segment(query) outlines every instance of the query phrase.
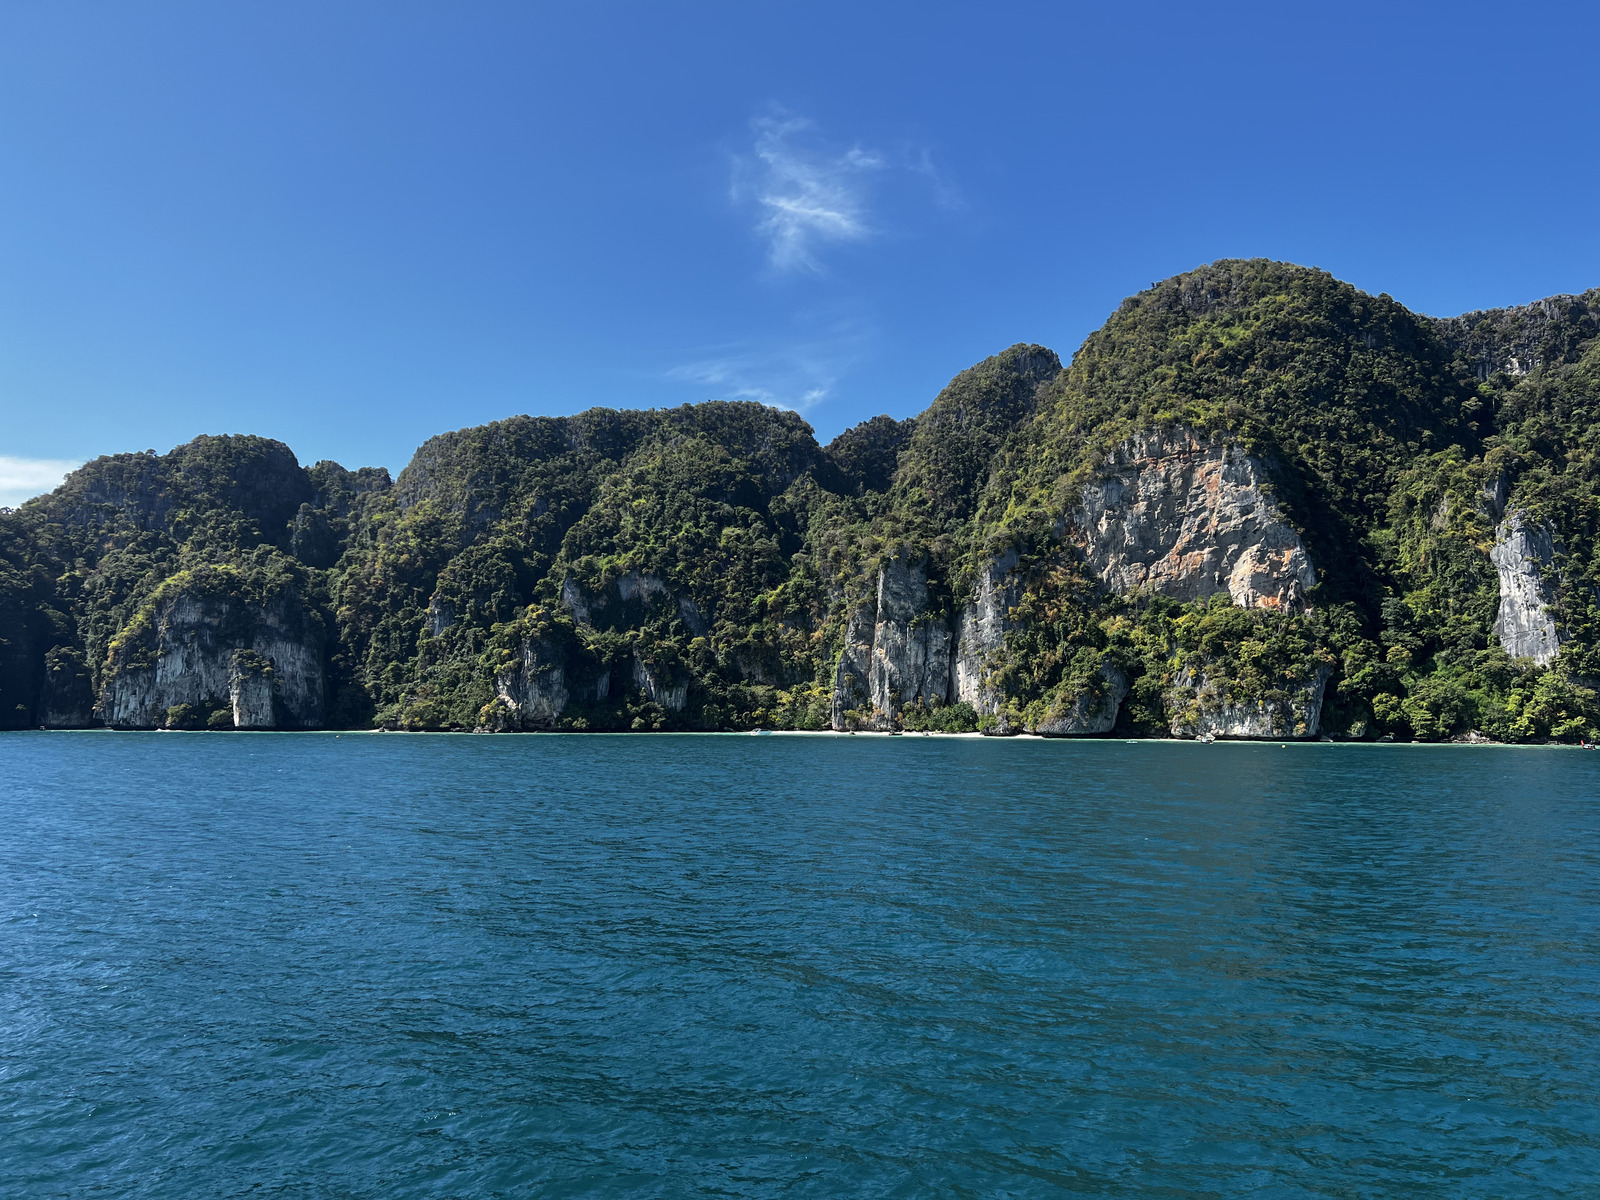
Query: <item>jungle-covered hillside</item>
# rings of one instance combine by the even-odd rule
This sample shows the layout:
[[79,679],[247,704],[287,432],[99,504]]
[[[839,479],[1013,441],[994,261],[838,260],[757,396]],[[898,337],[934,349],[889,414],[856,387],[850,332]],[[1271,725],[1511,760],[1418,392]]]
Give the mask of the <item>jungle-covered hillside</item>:
[[167,453],[117,454],[84,465],[53,493],[0,513],[0,726],[154,723],[183,728],[304,727],[454,730],[876,729],[1349,738],[1575,740],[1600,733],[1600,561],[1600,290],[1446,319],[1424,316],[1311,269],[1254,259],[1213,263],[1128,298],[1066,363],[1041,345],[1016,345],[959,374],[916,418],[873,417],[822,446],[800,415],[747,402],[512,418],[431,438],[400,473],[300,462],[284,444],[250,435],[202,436]]

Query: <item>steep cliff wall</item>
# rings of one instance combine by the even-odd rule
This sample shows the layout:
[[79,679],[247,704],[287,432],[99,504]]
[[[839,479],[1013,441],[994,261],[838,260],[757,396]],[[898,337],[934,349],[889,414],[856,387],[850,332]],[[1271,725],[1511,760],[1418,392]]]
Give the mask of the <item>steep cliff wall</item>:
[[1310,677],[1280,689],[1247,694],[1219,685],[1202,672],[1181,671],[1167,697],[1172,736],[1193,738],[1208,735],[1219,738],[1279,740],[1303,740],[1317,737],[1329,670],[1319,669]]
[[484,725],[496,731],[550,728],[566,709],[569,699],[563,650],[548,638],[535,636],[523,639],[514,665],[496,674],[496,700],[483,716]]
[[40,723],[47,728],[68,729],[89,727],[93,722],[94,696],[91,676],[79,651],[57,646],[45,655],[45,672],[39,708]]
[[1500,576],[1500,602],[1494,628],[1499,642],[1513,658],[1531,658],[1541,666],[1549,663],[1559,652],[1561,640],[1559,630],[1547,607],[1550,602],[1540,573],[1554,561],[1553,536],[1548,526],[1532,522],[1522,510],[1513,509],[1498,526],[1490,557]]
[[1018,564],[1016,551],[1008,551],[981,572],[969,602],[958,615],[951,683],[953,699],[971,704],[979,716],[994,716],[1002,710],[1003,696],[991,683],[991,676],[1003,660],[1006,632],[1011,628],[1010,609],[1016,602],[1021,583],[1013,574]]
[[233,717],[227,724],[236,728],[320,727],[323,717],[323,650],[321,629],[292,588],[253,602],[230,573],[216,568],[188,573],[169,581],[112,644],[98,707],[99,718],[114,728],[160,728],[168,722],[169,710],[183,704],[198,710],[228,709]]
[[1182,427],[1142,431],[1121,445],[1098,477],[1083,488],[1080,507],[1071,518],[1073,536],[1093,570],[1112,590],[1123,594],[1141,588],[1182,600],[1199,600],[1222,592],[1243,607],[1287,607],[1300,605],[1317,577],[1300,539],[1262,488],[1267,476],[1261,463],[1225,441],[1203,439]]
[[830,709],[831,727],[842,732],[858,724],[872,728],[874,715],[871,699],[870,674],[877,605],[875,591],[871,597],[853,609],[847,618],[844,642],[835,670]]
[[[667,664],[636,648],[630,659],[608,665],[568,643],[551,635],[549,618],[542,615],[534,622],[536,629],[522,637],[511,662],[495,674],[495,699],[480,714],[480,727],[496,731],[554,728],[572,705],[595,705],[617,700],[630,685],[646,701],[671,714],[681,713],[689,703],[689,681]],[[662,578],[647,573],[629,572],[592,591],[570,576],[561,586],[559,606],[574,625],[592,630],[632,629],[651,617],[676,616],[693,636],[704,636],[710,624],[691,597],[676,592]]]
[[947,701],[950,670],[950,634],[946,620],[930,612],[926,566],[896,555],[880,571],[876,618],[868,677],[869,692],[875,712],[892,717],[908,705],[919,703],[929,707]]
[[1578,295],[1556,295],[1522,306],[1473,312],[1450,318],[1434,319],[1433,324],[1447,343],[1471,365],[1478,379],[1485,380],[1497,371],[1512,376],[1525,376],[1542,367],[1571,360],[1586,342],[1600,334],[1600,288]]
[[692,635],[703,636],[709,631],[710,623],[693,598],[685,592],[675,590],[659,577],[648,573],[628,572],[618,577],[607,586],[591,591],[572,578],[565,579],[560,590],[561,604],[577,623],[602,628],[626,627],[649,611],[675,613]]
[[1127,694],[1129,686],[1126,676],[1116,667],[1107,665],[1102,667],[1097,677],[1069,703],[1053,705],[1041,718],[1025,722],[1025,730],[1047,736],[1077,736],[1109,733],[1115,725],[1121,703]]
[[277,725],[275,698],[275,665],[272,658],[249,649],[234,649],[229,657],[228,698],[233,727],[237,729],[271,729]]
[[685,680],[674,678],[672,673],[658,664],[648,662],[636,652],[632,664],[632,680],[649,702],[656,704],[669,713],[679,713],[686,707],[688,699],[688,686]]
[[927,563],[897,553],[880,569],[875,594],[852,613],[847,624],[845,645],[836,669],[831,711],[833,728],[841,730],[857,725],[879,730],[896,728],[901,712],[911,704],[929,708],[944,705],[949,697],[951,674],[951,634],[947,620],[929,609]]

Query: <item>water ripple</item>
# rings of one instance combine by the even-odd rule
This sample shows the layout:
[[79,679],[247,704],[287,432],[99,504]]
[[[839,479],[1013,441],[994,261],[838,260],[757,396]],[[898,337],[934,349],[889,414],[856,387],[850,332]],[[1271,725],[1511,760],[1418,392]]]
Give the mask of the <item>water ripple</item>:
[[1600,1172],[1599,756],[1559,750],[1030,742],[907,738],[12,734],[0,739],[0,1191],[7,1196],[233,1197],[753,1196],[1532,1197],[1589,1195]]

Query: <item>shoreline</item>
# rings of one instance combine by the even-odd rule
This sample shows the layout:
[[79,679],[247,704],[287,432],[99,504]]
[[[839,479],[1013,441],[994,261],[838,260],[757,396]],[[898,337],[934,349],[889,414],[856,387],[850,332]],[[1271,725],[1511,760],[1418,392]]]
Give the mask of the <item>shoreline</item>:
[[[980,741],[989,743],[1036,742],[1082,745],[1244,746],[1279,747],[1424,747],[1457,749],[1580,750],[1588,748],[1575,743],[1549,742],[1445,741],[1441,742],[1342,740],[1316,738],[1288,739],[1217,738],[1212,744],[1186,738],[1089,736],[1050,736],[1026,733],[995,735],[976,732],[957,733],[912,731],[893,733],[882,731],[784,730],[740,731],[682,730],[644,731],[622,730],[535,730],[489,735],[497,738],[692,737],[736,738],[741,737],[866,738],[870,739],[919,738]],[[293,729],[205,730],[98,728],[38,728],[0,731],[4,734],[251,736],[269,735],[343,738],[388,735],[423,737],[479,738],[485,735],[478,731],[369,729],[365,730]]]

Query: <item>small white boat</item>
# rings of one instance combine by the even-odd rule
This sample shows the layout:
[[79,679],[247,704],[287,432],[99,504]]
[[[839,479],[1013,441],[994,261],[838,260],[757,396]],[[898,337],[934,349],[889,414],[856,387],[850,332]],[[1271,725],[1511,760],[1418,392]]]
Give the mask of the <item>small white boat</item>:
[[1215,736],[1209,733],[1205,733],[1198,736],[1195,740],[1201,744],[1212,744],[1215,740]]

